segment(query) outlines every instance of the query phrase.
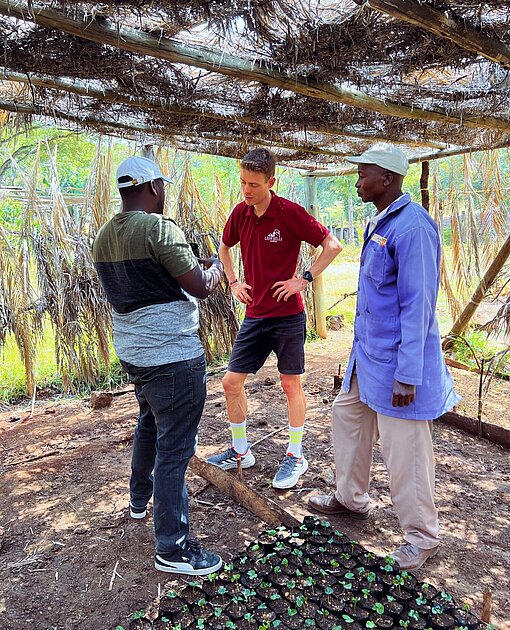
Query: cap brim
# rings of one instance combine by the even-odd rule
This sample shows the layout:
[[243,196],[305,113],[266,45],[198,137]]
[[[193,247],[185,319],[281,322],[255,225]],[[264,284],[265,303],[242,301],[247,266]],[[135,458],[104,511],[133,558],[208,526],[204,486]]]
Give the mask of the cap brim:
[[360,163],[364,164],[375,163],[368,160],[367,160],[361,156],[357,156],[353,157],[347,157],[343,158],[348,162],[353,163]]
[[162,179],[166,182],[172,184],[174,183],[173,180],[168,177],[164,175],[161,175],[161,179]]

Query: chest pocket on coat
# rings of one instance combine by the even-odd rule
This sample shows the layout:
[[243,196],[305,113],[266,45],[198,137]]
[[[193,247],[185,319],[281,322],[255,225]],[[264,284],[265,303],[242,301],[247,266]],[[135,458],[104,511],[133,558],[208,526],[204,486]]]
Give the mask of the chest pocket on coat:
[[370,242],[367,247],[363,262],[362,271],[363,275],[371,279],[378,288],[384,281],[385,277],[385,270],[388,255],[385,247],[383,247],[378,244]]

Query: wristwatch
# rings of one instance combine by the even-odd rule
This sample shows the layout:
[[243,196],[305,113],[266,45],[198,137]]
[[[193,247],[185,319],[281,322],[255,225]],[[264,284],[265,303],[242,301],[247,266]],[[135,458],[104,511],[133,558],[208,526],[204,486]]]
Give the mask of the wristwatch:
[[313,281],[313,277],[312,273],[308,270],[307,270],[302,274],[302,278],[308,282],[312,282]]

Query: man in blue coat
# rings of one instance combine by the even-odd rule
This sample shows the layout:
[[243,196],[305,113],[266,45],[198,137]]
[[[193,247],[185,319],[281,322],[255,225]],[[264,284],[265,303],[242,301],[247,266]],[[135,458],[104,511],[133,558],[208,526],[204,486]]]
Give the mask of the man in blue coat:
[[415,570],[437,553],[439,542],[438,514],[434,502],[435,467],[432,440],[432,421],[453,407],[459,400],[442,356],[439,331],[435,314],[440,272],[440,241],[437,226],[422,206],[411,201],[409,194],[402,194],[402,183],[408,169],[408,160],[400,149],[387,145],[377,145],[361,155],[347,160],[358,164],[357,191],[363,202],[372,202],[378,211],[366,227],[361,258],[353,345],[342,389],[333,405],[333,434],[337,488],[335,494],[311,497],[309,504],[320,513],[342,515],[360,519],[369,518],[369,487],[373,445],[380,438],[382,454],[389,474],[391,498],[404,533],[404,544],[391,554],[403,570]]

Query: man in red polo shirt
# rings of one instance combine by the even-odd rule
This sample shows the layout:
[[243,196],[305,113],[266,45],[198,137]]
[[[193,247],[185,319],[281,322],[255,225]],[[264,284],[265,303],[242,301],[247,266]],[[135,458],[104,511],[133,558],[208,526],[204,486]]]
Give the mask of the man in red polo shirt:
[[[224,229],[219,254],[234,297],[246,306],[246,315],[235,341],[226,374],[222,381],[232,436],[232,446],[222,453],[210,457],[207,461],[225,470],[236,467],[239,458],[244,469],[254,465],[255,459],[250,450],[246,430],[247,401],[244,386],[248,373],[255,373],[263,366],[272,350],[277,356],[281,385],[287,399],[289,430],[289,445],[282,463],[272,482],[273,487],[281,489],[294,487],[309,465],[302,451],[302,441],[306,404],[300,376],[304,371],[304,345],[306,330],[304,307],[301,291],[332,262],[341,250],[338,240],[301,206],[278,196],[271,189],[275,182],[275,158],[267,149],[253,149],[242,159],[240,175],[244,201],[234,208]],[[308,271],[298,278],[296,271],[302,241],[323,249]],[[239,281],[235,274],[230,249],[240,243],[245,281]]]

